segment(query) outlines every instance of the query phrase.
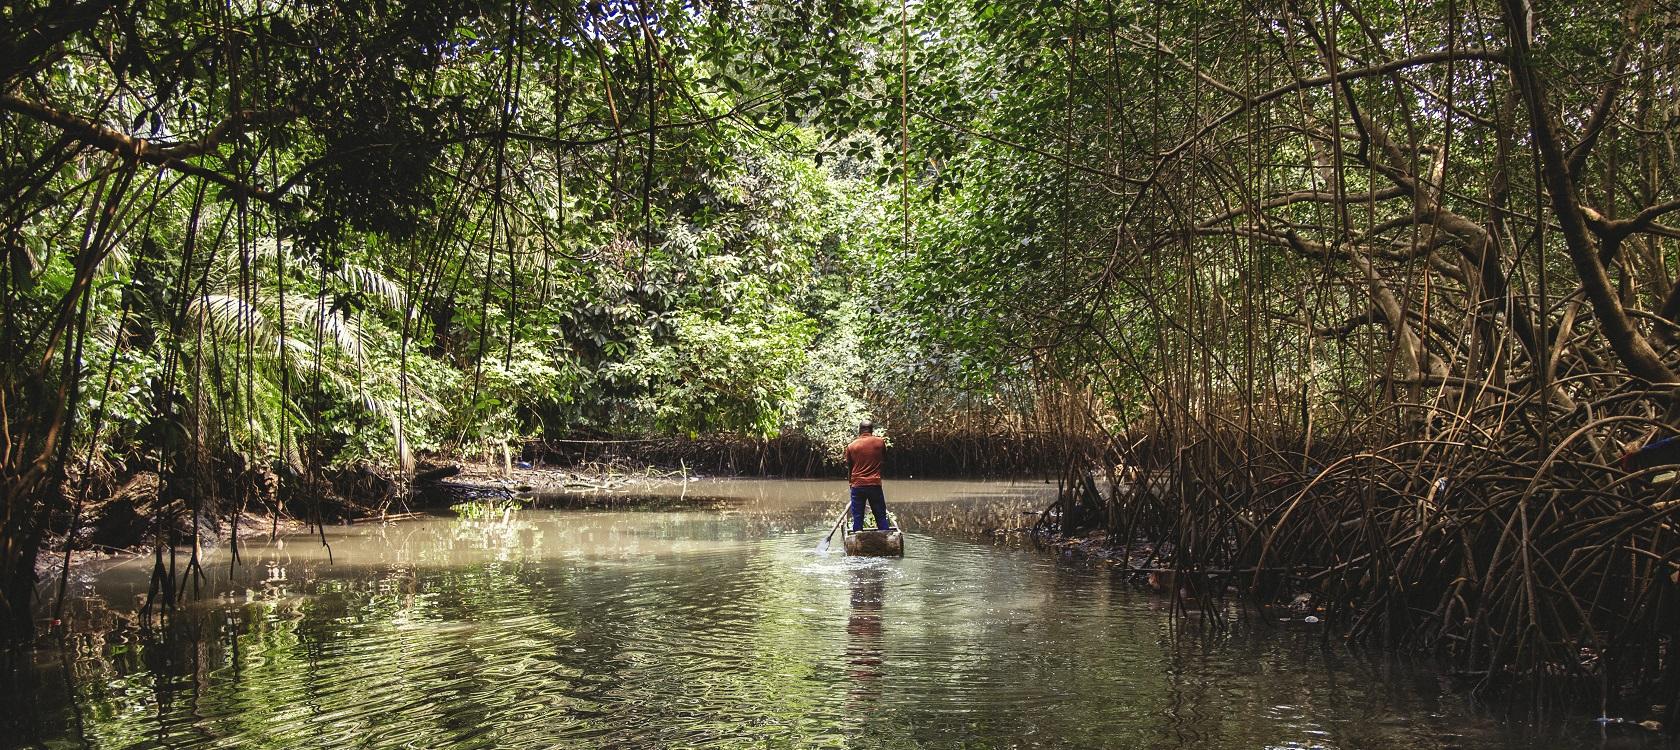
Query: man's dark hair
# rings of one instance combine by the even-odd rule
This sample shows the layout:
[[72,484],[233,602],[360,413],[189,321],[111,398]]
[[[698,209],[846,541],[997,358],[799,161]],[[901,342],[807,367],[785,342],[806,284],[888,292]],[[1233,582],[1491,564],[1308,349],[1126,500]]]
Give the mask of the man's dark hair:
[[873,422],[867,420],[860,423],[859,428],[859,433],[869,434],[873,433],[875,426]]

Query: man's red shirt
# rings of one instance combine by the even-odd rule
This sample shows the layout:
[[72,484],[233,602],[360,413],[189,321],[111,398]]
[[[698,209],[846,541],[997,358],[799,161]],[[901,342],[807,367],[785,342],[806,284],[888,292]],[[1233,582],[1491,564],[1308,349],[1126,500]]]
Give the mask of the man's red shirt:
[[885,445],[884,439],[870,434],[860,436],[849,444],[845,449],[844,455],[850,463],[850,487],[877,486],[881,485],[881,468]]

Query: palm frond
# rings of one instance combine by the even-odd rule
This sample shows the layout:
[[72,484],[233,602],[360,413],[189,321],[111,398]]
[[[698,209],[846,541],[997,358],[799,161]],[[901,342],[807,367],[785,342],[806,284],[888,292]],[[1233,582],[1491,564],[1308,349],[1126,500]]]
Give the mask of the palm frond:
[[363,353],[363,333],[358,325],[346,316],[341,309],[332,306],[325,296],[309,297],[298,295],[286,299],[287,316],[308,332],[309,340],[331,341],[343,352],[359,362]]
[[374,269],[352,263],[346,262],[338,274],[338,279],[348,287],[383,302],[388,308],[399,313],[406,313],[408,306],[406,292],[401,285],[387,278]]
[[207,294],[202,297],[192,300],[188,309],[189,317],[197,322],[199,326],[228,341],[237,341],[242,332],[248,332],[266,345],[261,348],[270,350],[276,331],[261,310],[237,297],[221,294]]

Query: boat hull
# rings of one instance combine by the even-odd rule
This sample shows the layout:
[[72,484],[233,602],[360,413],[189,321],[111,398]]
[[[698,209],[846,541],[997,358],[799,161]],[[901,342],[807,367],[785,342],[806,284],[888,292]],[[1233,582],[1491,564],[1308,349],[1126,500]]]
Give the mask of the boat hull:
[[904,547],[902,531],[898,529],[885,530],[868,529],[860,531],[847,533],[842,540],[847,556],[903,557]]

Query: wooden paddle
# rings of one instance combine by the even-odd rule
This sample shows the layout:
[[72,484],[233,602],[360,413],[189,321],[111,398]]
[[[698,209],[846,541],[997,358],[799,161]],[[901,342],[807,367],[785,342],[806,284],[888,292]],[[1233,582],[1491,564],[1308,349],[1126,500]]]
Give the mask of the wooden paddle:
[[835,532],[839,530],[849,514],[849,505],[843,508],[836,522],[828,534],[819,544],[816,550],[818,554],[826,554],[830,546],[831,539]]

